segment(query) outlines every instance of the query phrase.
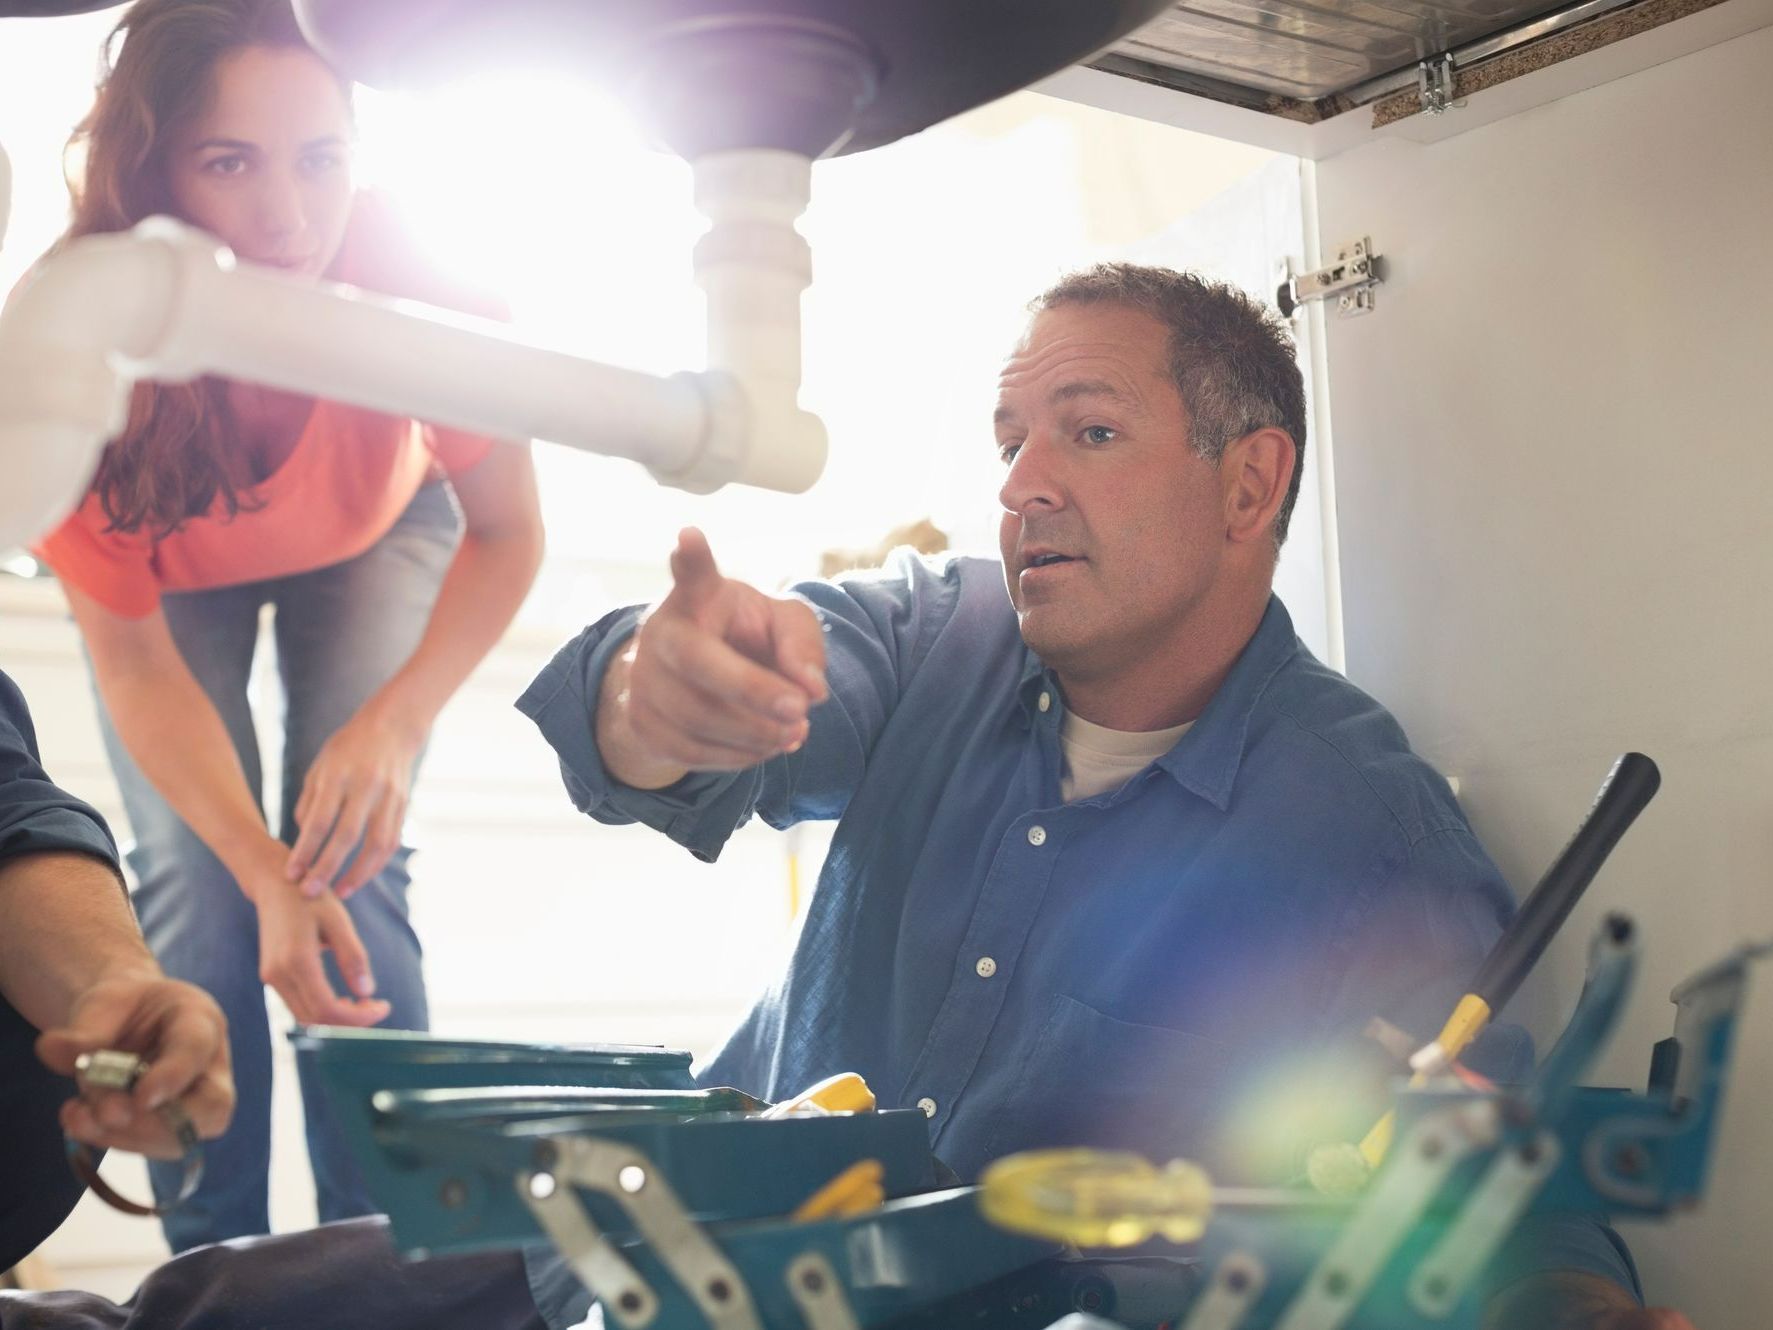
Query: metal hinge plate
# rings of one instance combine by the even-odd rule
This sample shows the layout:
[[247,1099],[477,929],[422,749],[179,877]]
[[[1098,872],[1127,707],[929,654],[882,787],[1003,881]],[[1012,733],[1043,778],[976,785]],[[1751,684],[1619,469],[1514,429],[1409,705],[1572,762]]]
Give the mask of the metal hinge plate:
[[1452,54],[1443,54],[1435,58],[1421,61],[1418,66],[1418,91],[1422,114],[1439,115],[1456,106],[1463,106],[1464,102],[1455,100],[1456,74]]
[[1380,256],[1375,252],[1369,236],[1339,247],[1334,261],[1318,269],[1297,274],[1285,274],[1277,291],[1276,303],[1284,317],[1290,318],[1307,302],[1335,297],[1335,307],[1342,316],[1368,314],[1374,307],[1376,285],[1383,280]]

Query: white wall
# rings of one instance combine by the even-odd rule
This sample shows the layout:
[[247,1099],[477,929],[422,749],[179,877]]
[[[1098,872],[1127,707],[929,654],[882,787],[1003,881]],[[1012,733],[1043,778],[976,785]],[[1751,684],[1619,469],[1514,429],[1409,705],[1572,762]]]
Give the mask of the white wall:
[[[1326,243],[1370,233],[1392,264],[1373,316],[1328,324],[1348,673],[1394,707],[1420,750],[1460,782],[1479,831],[1520,891],[1531,885],[1574,827],[1615,754],[1638,747],[1661,763],[1664,790],[1597,881],[1516,1012],[1543,1036],[1564,1017],[1580,983],[1586,940],[1604,910],[1626,909],[1642,923],[1645,952],[1636,1002],[1599,1079],[1642,1086],[1651,1042],[1669,1031],[1671,984],[1747,935],[1773,935],[1773,608],[1773,439],[1767,391],[1773,356],[1773,97],[1773,30],[1763,30],[1431,145],[1379,141],[1318,165],[1321,237]],[[1702,1327],[1767,1325],[1773,1282],[1766,1241],[1773,1219],[1773,969],[1763,969],[1750,996],[1712,1189],[1699,1216],[1630,1234],[1654,1297],[1683,1306]]]

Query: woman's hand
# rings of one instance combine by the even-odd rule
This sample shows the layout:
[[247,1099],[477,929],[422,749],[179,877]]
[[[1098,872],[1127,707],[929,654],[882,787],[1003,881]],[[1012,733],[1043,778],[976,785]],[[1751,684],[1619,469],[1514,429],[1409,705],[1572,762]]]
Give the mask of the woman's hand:
[[150,1064],[131,1092],[105,1091],[95,1099],[73,1098],[61,1106],[60,1121],[67,1136],[96,1147],[113,1147],[162,1158],[178,1158],[182,1149],[157,1108],[178,1100],[201,1138],[218,1137],[230,1121],[235,1099],[225,1018],[214,1000],[201,988],[147,971],[102,977],[75,999],[64,1026],[43,1033],[37,1041],[37,1054],[52,1071],[72,1077],[78,1055],[105,1048],[134,1053]]
[[[399,846],[415,766],[428,726],[402,718],[393,706],[374,698],[328,739],[308,769],[295,811],[299,834],[284,871],[305,898],[322,899],[329,890],[340,899],[347,898],[377,874]],[[339,876],[355,847],[348,871]]]
[[[258,910],[261,979],[276,990],[296,1020],[305,1024],[374,1025],[388,1016],[391,1004],[373,998],[375,983],[368,956],[342,901],[329,889],[316,898],[305,897],[271,867],[241,882]],[[353,996],[344,998],[334,992],[319,954],[329,948]],[[281,860],[283,846],[272,840],[270,854]]]
[[465,521],[461,542],[440,588],[421,640],[400,670],[324,745],[307,772],[295,812],[300,834],[288,859],[287,878],[310,897],[330,889],[346,899],[380,872],[399,845],[417,759],[433,720],[510,625],[534,578],[542,554],[542,528],[529,446],[497,442],[479,462],[450,478]]

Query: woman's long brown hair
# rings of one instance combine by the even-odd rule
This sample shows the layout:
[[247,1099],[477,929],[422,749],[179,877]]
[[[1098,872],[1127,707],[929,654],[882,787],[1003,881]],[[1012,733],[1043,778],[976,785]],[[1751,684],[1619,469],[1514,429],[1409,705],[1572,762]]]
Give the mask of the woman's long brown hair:
[[[87,234],[127,230],[151,214],[172,212],[166,152],[174,133],[202,110],[213,90],[215,66],[228,53],[246,46],[307,47],[288,0],[136,0],[109,36],[95,103],[69,139],[66,174],[72,202],[71,224],[54,248]],[[113,530],[164,536],[221,503],[230,518],[250,502],[237,486],[225,459],[230,414],[223,380],[206,378],[185,385],[136,384],[124,432],[106,446],[93,486]]]

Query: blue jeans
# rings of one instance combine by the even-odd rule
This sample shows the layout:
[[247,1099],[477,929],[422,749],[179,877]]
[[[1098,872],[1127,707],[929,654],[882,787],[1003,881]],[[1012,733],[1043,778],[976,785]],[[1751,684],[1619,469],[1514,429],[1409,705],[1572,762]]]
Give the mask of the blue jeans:
[[[446,485],[425,484],[392,529],[361,556],[321,569],[275,580],[163,596],[164,613],[178,647],[227,728],[252,791],[263,800],[261,761],[247,693],[262,606],[274,607],[276,659],[285,702],[279,837],[292,844],[298,831],[293,814],[309,766],[326,740],[410,657],[422,635],[459,539],[460,521]],[[205,1175],[195,1194],[162,1221],[173,1252],[224,1239],[268,1232],[272,1044],[259,965],[257,913],[223,865],[148,782],[119,739],[100,698],[101,726],[135,839],[126,856],[139,884],[133,898],[147,941],[167,973],[207,988],[227,1014],[238,1103],[229,1131],[207,1146]],[[425,1029],[429,1024],[419,942],[408,921],[408,846],[401,846],[381,872],[348,900],[348,910],[370,956],[379,997],[391,1002],[388,1028]],[[302,1080],[308,1146],[322,1223],[364,1215],[376,1210],[318,1088]],[[155,1194],[164,1201],[176,1194],[180,1171],[176,1163],[150,1166]],[[347,992],[328,952],[325,965],[336,992]]]

